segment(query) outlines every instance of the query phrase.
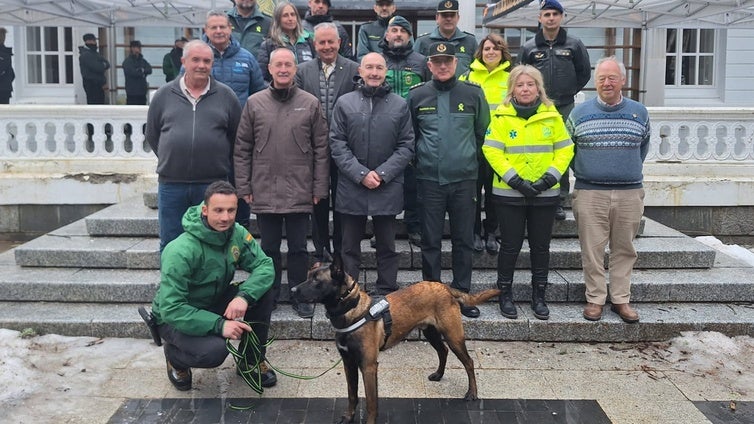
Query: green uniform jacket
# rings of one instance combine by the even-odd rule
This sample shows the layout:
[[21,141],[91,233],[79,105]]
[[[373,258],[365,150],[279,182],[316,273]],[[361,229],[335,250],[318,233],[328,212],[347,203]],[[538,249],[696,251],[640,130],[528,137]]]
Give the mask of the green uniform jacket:
[[[541,104],[534,115],[527,120],[517,116],[515,108],[510,104],[501,104],[494,113],[482,150],[494,173],[492,182],[494,195],[523,198],[522,194],[506,183],[517,174],[524,180],[536,181],[546,172],[550,172],[559,180],[569,165],[574,153],[574,147],[561,116],[554,105],[548,106]],[[538,197],[550,197],[559,195],[559,184],[541,193]]]
[[510,66],[510,61],[505,61],[489,72],[484,64],[475,59],[470,66],[470,70],[459,77],[459,80],[466,80],[471,81],[481,86],[484,92],[492,114],[501,103],[507,92],[509,73],[507,70]]
[[418,179],[434,181],[441,185],[477,179],[478,167],[478,157],[490,119],[489,107],[481,88],[473,83],[452,79],[445,82],[431,81],[417,85],[410,90],[407,100],[412,117],[416,139],[415,146],[416,174]]
[[249,51],[258,59],[258,51],[262,43],[269,34],[270,29],[272,22],[272,18],[261,11],[258,4],[248,20],[244,20],[238,13],[235,7],[227,12],[232,28],[232,37],[239,41],[242,47]]
[[441,35],[437,27],[432,32],[420,35],[416,40],[414,46],[414,50],[423,55],[428,56],[430,44],[443,41],[453,44],[456,48],[456,55],[458,62],[455,75],[460,76],[468,70],[471,63],[474,59],[474,54],[477,47],[477,42],[474,35],[457,29],[453,35],[447,39]]
[[230,230],[223,232],[214,231],[202,221],[201,204],[188,209],[183,217],[182,224],[185,232],[166,246],[161,255],[161,279],[158,291],[153,301],[152,308],[158,324],[168,323],[182,333],[193,336],[203,336],[213,334],[221,334],[223,317],[208,310],[221,301],[230,287],[237,267],[250,273],[250,277],[239,285],[239,295],[247,299],[259,300],[273,284],[274,272],[273,263],[245,228],[237,224]]

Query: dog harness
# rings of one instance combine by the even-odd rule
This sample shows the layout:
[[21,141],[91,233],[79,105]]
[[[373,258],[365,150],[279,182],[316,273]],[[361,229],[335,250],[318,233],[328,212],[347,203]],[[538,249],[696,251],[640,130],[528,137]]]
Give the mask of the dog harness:
[[341,329],[335,328],[335,333],[349,333],[354,331],[361,327],[370,321],[376,321],[382,319],[385,333],[385,338],[382,345],[384,346],[392,332],[392,318],[389,309],[389,303],[387,299],[383,297],[377,297],[379,298],[374,298],[366,316],[363,317],[350,326]]

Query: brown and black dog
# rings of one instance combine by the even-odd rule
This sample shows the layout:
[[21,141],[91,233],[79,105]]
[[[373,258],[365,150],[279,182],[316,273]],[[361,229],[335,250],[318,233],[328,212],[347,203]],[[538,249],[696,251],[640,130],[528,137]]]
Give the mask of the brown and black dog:
[[[371,297],[359,288],[358,283],[344,273],[337,257],[331,266],[316,264],[309,272],[307,280],[292,289],[292,295],[300,302],[322,302],[336,332],[336,344],[343,361],[348,390],[348,409],[341,418],[340,423],[352,423],[358,401],[358,369],[362,372],[367,408],[367,424],[376,423],[378,404],[377,381],[378,355],[379,351],[388,349],[404,339],[413,329],[420,328],[427,340],[437,352],[439,363],[437,370],[427,377],[432,381],[439,381],[444,375],[449,347],[464,366],[468,377],[468,390],[464,396],[465,400],[477,400],[478,396],[473,362],[466,348],[460,305],[471,306],[477,305],[499,295],[500,291],[494,288],[474,295],[455,290],[441,283],[422,281],[387,295],[392,322],[390,334],[386,334],[386,326],[383,319],[370,320]],[[350,331],[362,318],[367,318],[366,322]]]

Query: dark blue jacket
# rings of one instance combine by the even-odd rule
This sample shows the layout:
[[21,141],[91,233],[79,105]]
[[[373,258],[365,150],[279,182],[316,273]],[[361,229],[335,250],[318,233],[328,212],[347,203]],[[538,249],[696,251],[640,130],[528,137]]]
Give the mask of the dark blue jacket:
[[235,38],[231,37],[231,43],[224,52],[217,51],[209,41],[205,34],[201,37],[212,49],[214,56],[212,75],[214,79],[227,85],[234,91],[242,108],[250,94],[256,93],[266,87],[260,67],[254,56],[247,50],[241,47],[239,42]]

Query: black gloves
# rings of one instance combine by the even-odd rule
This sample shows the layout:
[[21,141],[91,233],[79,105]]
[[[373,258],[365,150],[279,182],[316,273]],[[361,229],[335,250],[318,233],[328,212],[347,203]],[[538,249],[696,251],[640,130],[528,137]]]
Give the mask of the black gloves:
[[523,180],[519,175],[515,175],[508,181],[508,185],[512,188],[518,191],[526,197],[535,197],[540,194],[541,191],[533,186],[531,181],[527,180]]
[[546,190],[552,187],[557,184],[558,180],[555,176],[548,172],[545,172],[539,179],[532,184],[532,187],[541,192]]

